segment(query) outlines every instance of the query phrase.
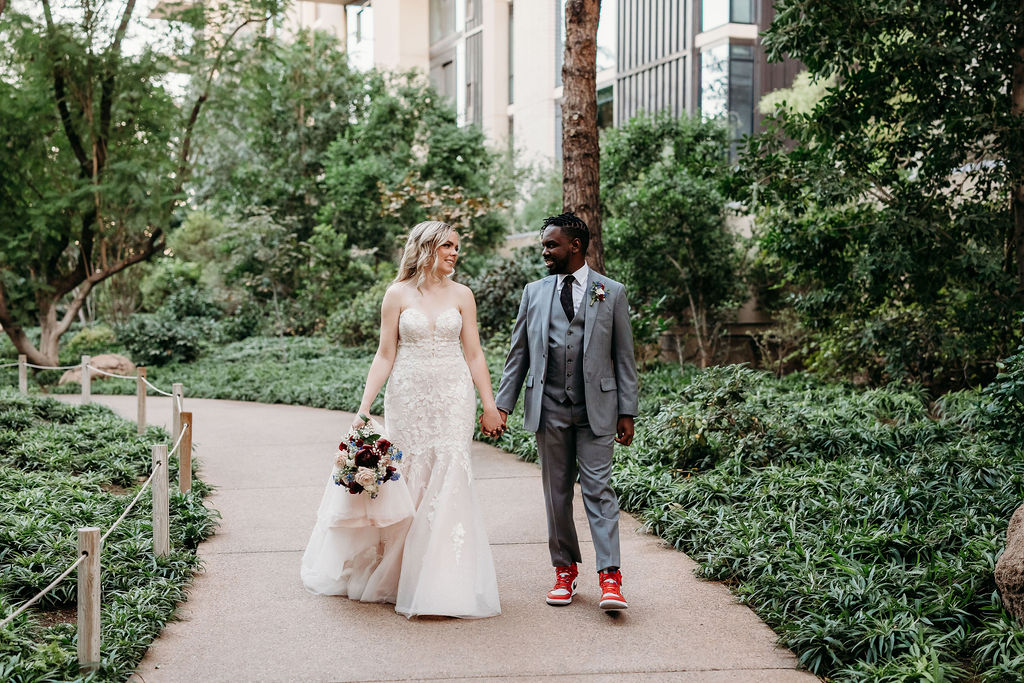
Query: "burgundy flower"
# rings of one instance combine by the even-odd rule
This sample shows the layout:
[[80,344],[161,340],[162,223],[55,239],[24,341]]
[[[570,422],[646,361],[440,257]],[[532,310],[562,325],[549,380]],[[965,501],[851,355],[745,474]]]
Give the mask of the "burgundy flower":
[[368,446],[363,446],[355,453],[355,461],[357,466],[371,468],[371,469],[376,467],[380,457],[373,451],[372,447]]
[[389,448],[393,445],[387,439],[382,438],[377,441],[377,447],[381,454],[386,453]]
[[350,482],[348,485],[349,492],[352,494],[356,494],[360,493],[364,490],[363,486],[355,482]]

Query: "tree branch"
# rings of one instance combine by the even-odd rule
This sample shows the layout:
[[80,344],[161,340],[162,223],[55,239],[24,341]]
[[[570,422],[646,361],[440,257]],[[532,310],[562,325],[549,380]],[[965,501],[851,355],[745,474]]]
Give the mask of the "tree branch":
[[101,92],[99,126],[99,132],[97,142],[97,174],[105,168],[110,128],[112,104],[116,78],[116,66],[119,61],[121,45],[134,10],[136,0],[128,0],[105,59],[104,76],[101,85]]
[[6,293],[0,281],[0,325],[18,351],[26,355],[29,362],[39,365],[47,364],[48,360],[30,341],[21,325],[15,322],[6,300]]
[[60,321],[55,329],[55,334],[59,337],[67,331],[85,302],[89,294],[96,285],[131,266],[148,259],[163,245],[162,241],[163,231],[157,227],[140,251],[127,257],[104,270],[96,271],[79,283],[79,288]]
[[[73,123],[67,103],[67,96],[65,87],[64,71],[59,62],[60,57],[54,54],[51,48],[51,56],[53,60],[53,67],[54,89],[58,111],[64,130],[74,154],[79,163],[81,177],[90,177],[91,163]],[[56,30],[53,22],[51,9],[49,0],[42,0],[43,9],[48,31],[52,42],[56,38]]]
[[263,17],[257,19],[253,18],[247,19],[234,29],[225,40],[209,72],[202,92],[194,104],[185,128],[179,160],[176,188],[172,195],[178,195],[183,188],[187,175],[189,158],[194,127],[198,120],[202,106],[208,99],[213,80],[232,41],[243,28],[254,23],[266,23],[267,18]]

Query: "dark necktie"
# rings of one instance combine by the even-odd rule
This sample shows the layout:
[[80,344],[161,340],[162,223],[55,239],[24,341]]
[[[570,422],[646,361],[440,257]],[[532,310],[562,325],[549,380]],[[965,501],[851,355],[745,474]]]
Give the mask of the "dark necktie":
[[572,289],[574,281],[574,277],[570,274],[565,277],[563,281],[563,285],[560,294],[560,303],[569,321],[574,318],[574,311]]

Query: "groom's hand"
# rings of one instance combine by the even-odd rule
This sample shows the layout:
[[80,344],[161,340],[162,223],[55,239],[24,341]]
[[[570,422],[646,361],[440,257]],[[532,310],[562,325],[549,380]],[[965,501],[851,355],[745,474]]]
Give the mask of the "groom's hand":
[[634,420],[633,416],[622,415],[618,417],[617,426],[617,434],[615,441],[625,446],[629,446],[633,440],[634,434]]

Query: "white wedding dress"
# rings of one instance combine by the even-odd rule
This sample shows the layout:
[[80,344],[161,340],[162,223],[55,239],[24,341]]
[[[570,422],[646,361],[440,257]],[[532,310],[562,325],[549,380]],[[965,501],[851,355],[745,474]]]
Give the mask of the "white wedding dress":
[[421,310],[407,307],[399,317],[399,346],[385,393],[385,435],[404,452],[399,471],[406,484],[414,515],[400,519],[409,504],[397,482],[384,483],[377,499],[365,501],[364,509],[372,513],[357,520],[351,513],[355,496],[329,482],[320,506],[317,523],[303,557],[301,575],[306,588],[317,593],[346,596],[363,601],[396,603],[396,611],[406,616],[439,615],[468,618],[490,617],[500,613],[494,564],[483,521],[472,484],[470,452],[476,411],[476,400],[472,379],[460,346],[462,319],[456,307],[442,311],[433,324]]

